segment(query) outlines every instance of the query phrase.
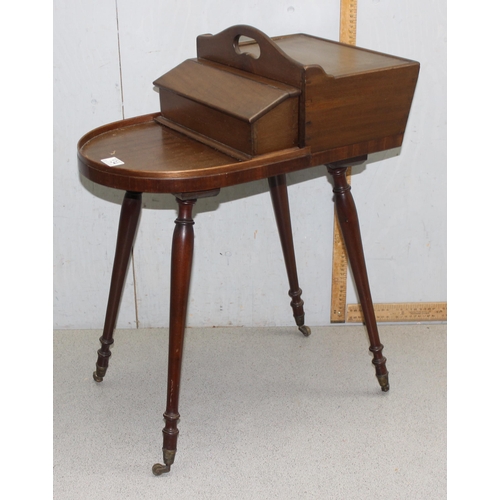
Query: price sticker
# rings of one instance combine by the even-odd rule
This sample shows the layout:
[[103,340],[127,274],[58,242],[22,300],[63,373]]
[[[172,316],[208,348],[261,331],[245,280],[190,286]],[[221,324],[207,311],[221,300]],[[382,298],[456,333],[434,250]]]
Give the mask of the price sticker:
[[101,159],[101,162],[111,167],[122,165],[124,165],[124,162],[121,160],[115,157],[109,157],[111,158]]

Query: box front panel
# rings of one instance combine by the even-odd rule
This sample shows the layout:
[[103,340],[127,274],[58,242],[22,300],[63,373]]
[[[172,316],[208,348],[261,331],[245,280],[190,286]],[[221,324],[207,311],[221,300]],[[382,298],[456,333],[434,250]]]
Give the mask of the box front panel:
[[165,89],[160,89],[161,112],[164,117],[195,132],[250,155],[252,154],[252,146],[251,139],[250,124],[221,112],[185,98]]

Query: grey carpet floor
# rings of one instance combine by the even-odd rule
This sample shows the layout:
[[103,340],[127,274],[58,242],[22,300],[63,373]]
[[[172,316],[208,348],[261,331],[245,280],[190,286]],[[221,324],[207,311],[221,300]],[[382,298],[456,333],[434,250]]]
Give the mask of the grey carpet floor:
[[54,331],[54,463],[53,488],[55,500],[97,499],[219,499],[243,500],[250,499],[440,500],[446,497],[446,324],[411,325],[380,325],[380,333],[390,375],[391,390],[387,393],[379,391],[363,326],[312,327],[312,335],[306,339],[294,327],[264,328],[189,328],[186,333],[181,391],[178,452],[170,473],[155,477],[150,467],[161,460],[163,413],[165,408],[168,331],[163,329],[117,330],[108,373],[100,385],[92,379],[100,332],[87,330]]

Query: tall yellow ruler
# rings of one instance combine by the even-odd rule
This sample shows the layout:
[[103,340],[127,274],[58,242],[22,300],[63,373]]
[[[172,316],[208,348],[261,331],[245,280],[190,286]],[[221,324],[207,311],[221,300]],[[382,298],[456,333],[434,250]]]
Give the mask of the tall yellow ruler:
[[356,44],[357,9],[357,0],[341,0],[340,11],[340,35],[339,42],[354,45]]
[[[332,266],[332,291],[331,322],[344,323],[346,320],[346,300],[347,286],[348,260],[345,247],[338,223],[336,210],[335,209],[334,222],[333,265]],[[356,45],[357,7],[357,0],[341,0],[340,11],[340,42],[352,45]],[[346,174],[347,180],[350,184],[351,169],[349,168]]]

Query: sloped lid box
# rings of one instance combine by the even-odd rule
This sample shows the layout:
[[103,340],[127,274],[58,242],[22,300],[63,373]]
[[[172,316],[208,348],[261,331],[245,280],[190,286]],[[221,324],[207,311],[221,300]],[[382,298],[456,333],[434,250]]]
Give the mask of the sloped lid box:
[[245,158],[298,146],[298,115],[300,90],[286,84],[243,72],[208,61],[192,59],[185,61],[155,81],[160,93],[161,117],[158,121],[206,143],[233,156]]
[[221,149],[225,146],[233,156],[249,157],[292,147],[307,148],[323,162],[334,161],[339,156],[368,154],[401,146],[416,86],[419,70],[419,62],[303,34],[288,35],[271,38],[253,27],[238,24],[215,35],[201,35],[197,37],[197,59],[186,61],[154,82],[160,89],[161,121],[170,126]]

